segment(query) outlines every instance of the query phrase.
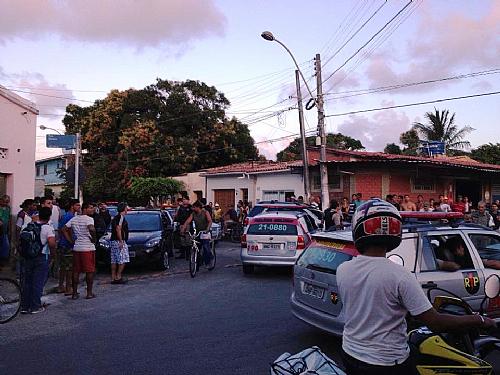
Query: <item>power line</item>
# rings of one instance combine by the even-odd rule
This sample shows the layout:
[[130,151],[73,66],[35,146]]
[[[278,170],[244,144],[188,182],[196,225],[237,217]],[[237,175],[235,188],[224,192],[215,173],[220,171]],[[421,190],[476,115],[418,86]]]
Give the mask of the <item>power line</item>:
[[373,40],[384,30],[401,14],[403,13],[406,8],[412,4],[412,0],[411,0],[394,16],[380,29],[365,43],[353,54],[342,64],[335,70],[324,80],[321,82],[324,83],[329,80],[332,76],[345,66],[350,61],[363,49]]
[[355,114],[362,113],[377,111],[391,109],[407,107],[422,105],[442,102],[449,101],[479,97],[494,95],[500,94],[500,90],[495,92],[492,92],[477,94],[455,97],[453,97],[428,101],[419,102],[407,104],[382,107],[363,110],[353,111],[349,112],[327,115],[324,117],[336,117]]
[[352,94],[343,96],[332,98],[332,100],[336,100],[341,99],[374,93],[387,91],[421,85],[426,84],[441,82],[460,79],[475,77],[480,76],[500,73],[500,68],[496,68],[488,70],[463,74],[430,80],[407,83],[377,87],[376,88],[364,89],[352,90],[340,92],[328,92],[323,95],[331,95]]
[[387,0],[385,0],[384,3],[379,6],[375,11],[358,29],[343,43],[341,47],[336,50],[333,55],[328,58],[323,64],[323,67],[327,65],[354,37],[368,24],[383,7],[387,4]]

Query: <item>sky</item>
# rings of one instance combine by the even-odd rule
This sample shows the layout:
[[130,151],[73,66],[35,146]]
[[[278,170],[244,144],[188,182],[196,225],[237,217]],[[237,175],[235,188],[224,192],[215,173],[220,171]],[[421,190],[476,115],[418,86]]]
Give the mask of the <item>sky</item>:
[[[382,151],[387,143],[398,143],[400,134],[410,128],[414,122],[425,122],[425,112],[444,109],[456,114],[457,126],[471,126],[475,129],[467,138],[474,147],[491,142],[499,142],[500,95],[493,94],[463,99],[366,112],[362,111],[500,91],[500,0],[424,0],[402,1],[396,0],[336,1],[258,0],[0,0],[0,84],[36,103],[40,112],[38,124],[64,131],[62,121],[67,103],[88,106],[114,89],[143,88],[159,78],[179,81],[194,79],[213,85],[232,102],[226,113],[247,123],[261,153],[272,160],[299,132],[294,63],[287,51],[278,43],[264,40],[259,34],[267,30],[288,47],[296,59],[312,94],[316,97],[315,55],[320,53],[327,132],[339,132],[360,140],[368,151]],[[37,129],[37,159],[60,154],[61,150],[45,148],[45,135],[54,131]],[[306,110],[306,131],[309,136],[317,132],[317,110]],[[302,93],[307,103],[309,95],[307,87],[301,82]]]

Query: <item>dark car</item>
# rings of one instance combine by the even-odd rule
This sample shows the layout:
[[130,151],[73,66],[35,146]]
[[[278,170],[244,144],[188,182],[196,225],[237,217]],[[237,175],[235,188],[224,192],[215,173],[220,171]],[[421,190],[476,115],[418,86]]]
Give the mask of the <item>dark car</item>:
[[[129,229],[129,238],[127,242],[129,249],[130,262],[135,263],[152,263],[163,269],[167,269],[169,265],[169,255],[173,255],[173,235],[173,224],[172,219],[168,213],[158,210],[132,210],[127,213],[126,218]],[[99,250],[104,257],[109,263],[110,255],[110,241],[111,233],[108,233],[99,240]]]

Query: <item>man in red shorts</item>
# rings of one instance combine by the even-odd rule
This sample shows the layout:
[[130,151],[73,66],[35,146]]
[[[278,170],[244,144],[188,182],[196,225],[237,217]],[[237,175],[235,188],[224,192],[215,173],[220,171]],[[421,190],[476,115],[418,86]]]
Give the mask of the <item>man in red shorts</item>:
[[71,299],[79,299],[78,287],[79,277],[80,273],[86,273],[86,278],[87,290],[86,299],[96,298],[93,292],[93,282],[95,270],[95,251],[96,231],[94,225],[94,220],[92,216],[95,210],[94,204],[88,203],[82,203],[82,215],[75,216],[64,225],[63,233],[67,240],[73,244],[73,293]]

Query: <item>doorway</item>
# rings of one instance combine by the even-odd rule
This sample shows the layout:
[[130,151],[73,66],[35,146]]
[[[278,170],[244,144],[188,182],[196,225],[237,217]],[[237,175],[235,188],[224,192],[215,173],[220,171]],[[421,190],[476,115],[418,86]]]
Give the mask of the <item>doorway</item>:
[[482,200],[482,182],[477,180],[461,180],[457,179],[455,182],[456,190],[456,194],[455,199],[458,199],[459,194],[463,197],[467,196],[471,202],[475,205]]

